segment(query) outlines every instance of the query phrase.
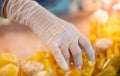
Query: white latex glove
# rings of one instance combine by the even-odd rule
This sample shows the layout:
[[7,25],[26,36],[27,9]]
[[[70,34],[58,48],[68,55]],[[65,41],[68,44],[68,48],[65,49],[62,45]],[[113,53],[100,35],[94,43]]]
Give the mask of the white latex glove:
[[7,5],[7,18],[8,18],[14,21],[24,24],[28,25],[38,36],[44,43],[48,45],[48,46],[51,50],[54,57],[61,68],[67,71],[69,70],[70,61],[70,51],[72,54],[74,59],[74,63],[76,68],[80,69],[82,65],[82,54],[81,47],[83,47],[84,48],[87,55],[90,60],[93,60],[95,58],[94,53],[94,51],[89,41],[73,26],[74,25],[58,18],[54,15],[49,12],[41,6],[36,2],[31,0],[9,0],[8,4]]

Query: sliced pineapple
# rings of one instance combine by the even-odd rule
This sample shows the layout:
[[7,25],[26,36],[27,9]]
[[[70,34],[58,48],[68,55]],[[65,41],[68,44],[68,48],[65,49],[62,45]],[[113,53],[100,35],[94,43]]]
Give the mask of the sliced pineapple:
[[0,57],[0,76],[18,76],[19,68],[18,62],[16,57],[14,55],[10,54],[1,54]]
[[50,76],[50,74],[46,71],[39,71],[41,72],[37,72],[34,76]]
[[17,64],[17,59],[14,55],[10,54],[1,54],[0,57],[0,68],[8,64],[12,64],[17,65],[18,63]]
[[16,66],[12,64],[8,64],[6,65],[0,69],[0,76],[18,76],[19,68]]
[[39,62],[43,60],[43,57],[44,59],[47,54],[45,51],[38,51],[40,52],[36,52],[32,57],[27,59],[27,61],[32,60]]

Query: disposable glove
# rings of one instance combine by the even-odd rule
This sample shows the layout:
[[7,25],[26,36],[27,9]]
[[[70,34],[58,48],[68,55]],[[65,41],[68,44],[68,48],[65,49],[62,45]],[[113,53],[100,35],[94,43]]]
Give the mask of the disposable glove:
[[11,20],[19,23],[24,24],[30,27],[34,33],[36,33],[39,38],[50,48],[55,59],[61,68],[67,71],[69,70],[70,60],[70,51],[74,59],[74,64],[76,68],[80,69],[82,65],[82,53],[81,49],[82,47],[84,48],[87,55],[90,60],[93,60],[95,58],[94,55],[94,51],[89,41],[76,29],[74,25],[63,20],[57,17],[49,12],[41,6],[36,2],[32,0],[9,0],[7,4],[7,9],[6,7],[7,14],[7,18]]

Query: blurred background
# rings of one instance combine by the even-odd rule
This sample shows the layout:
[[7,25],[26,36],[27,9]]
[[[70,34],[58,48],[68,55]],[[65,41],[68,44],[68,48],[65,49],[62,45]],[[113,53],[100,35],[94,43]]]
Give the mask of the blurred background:
[[59,17],[72,23],[82,32],[87,36],[89,35],[89,24],[90,24],[89,22],[92,17],[93,20],[93,18],[98,20],[99,22],[104,23],[108,18],[110,14],[119,14],[120,10],[120,0],[36,0],[38,3],[54,14]]

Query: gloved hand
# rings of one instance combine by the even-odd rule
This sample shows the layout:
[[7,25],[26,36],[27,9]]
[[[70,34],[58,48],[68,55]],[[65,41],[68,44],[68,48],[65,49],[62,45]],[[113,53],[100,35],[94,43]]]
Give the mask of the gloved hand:
[[82,54],[81,47],[83,47],[84,48],[87,55],[90,60],[93,60],[95,58],[94,55],[94,51],[89,41],[73,26],[74,25],[63,20],[58,18],[54,15],[49,12],[41,6],[36,2],[31,0],[9,0],[7,4],[7,10],[6,8],[7,14],[7,18],[8,18],[14,21],[24,24],[28,25],[38,36],[44,43],[48,45],[48,46],[51,50],[53,55],[60,67],[67,71],[69,70],[70,61],[70,51],[74,59],[74,63],[76,68],[80,69],[82,65]]

